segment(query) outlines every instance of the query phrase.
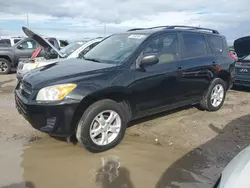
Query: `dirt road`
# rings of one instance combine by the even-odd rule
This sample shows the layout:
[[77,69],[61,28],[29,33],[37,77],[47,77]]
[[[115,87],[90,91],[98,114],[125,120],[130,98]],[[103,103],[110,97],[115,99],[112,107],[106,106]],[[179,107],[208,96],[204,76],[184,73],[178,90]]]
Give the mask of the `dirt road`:
[[57,141],[33,129],[17,112],[14,105],[13,92],[16,82],[14,74],[0,77],[0,187],[6,187],[10,186],[39,188],[50,187],[82,187],[86,188],[93,187],[114,188],[125,187],[129,188],[152,187],[159,188],[174,187],[210,187],[216,179],[223,168],[236,154],[250,143],[250,92],[246,90],[230,90],[227,95],[226,101],[222,109],[217,112],[210,112],[200,111],[194,107],[188,107],[143,119],[132,123],[126,134],[124,141],[117,147],[107,152],[96,154],[89,153],[79,145],[74,146],[69,143]]

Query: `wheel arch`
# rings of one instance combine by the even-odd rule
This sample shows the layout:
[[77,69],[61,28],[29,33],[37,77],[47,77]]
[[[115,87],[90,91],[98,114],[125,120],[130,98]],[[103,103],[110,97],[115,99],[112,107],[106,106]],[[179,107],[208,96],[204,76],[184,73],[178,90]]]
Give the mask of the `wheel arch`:
[[13,62],[11,58],[9,57],[11,56],[5,55],[0,55],[0,58],[8,60],[13,66]]
[[87,95],[83,98],[78,106],[75,111],[73,118],[71,122],[71,126],[74,132],[76,130],[77,124],[82,116],[83,112],[91,105],[96,102],[100,100],[106,99],[110,99],[115,101],[120,104],[124,108],[126,113],[127,113],[128,121],[130,121],[133,115],[133,110],[134,108],[132,102],[130,98],[130,92],[124,87],[110,87],[112,88],[108,88],[91,93]]
[[222,79],[224,81],[226,82],[224,83],[228,84],[226,86],[227,91],[228,90],[230,86],[230,73],[226,71],[220,71],[218,75],[218,78]]

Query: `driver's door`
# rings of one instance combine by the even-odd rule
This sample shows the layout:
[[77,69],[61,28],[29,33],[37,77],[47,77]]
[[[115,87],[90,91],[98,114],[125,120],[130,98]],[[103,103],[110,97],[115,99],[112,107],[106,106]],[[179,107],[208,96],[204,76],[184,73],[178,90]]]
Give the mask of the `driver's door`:
[[179,60],[179,43],[178,36],[175,32],[158,36],[150,41],[140,55],[156,54],[159,59],[159,63],[151,66],[139,68],[138,66],[134,73],[135,80],[131,87],[133,93],[135,105],[137,110],[137,115],[142,116],[162,111],[175,105],[178,101],[175,94],[177,93],[176,89],[178,89],[176,85],[178,77],[178,73],[176,64]]
[[38,46],[36,42],[31,39],[26,39],[15,47],[15,53],[16,61],[17,63],[22,60],[24,60],[30,58],[37,47]]

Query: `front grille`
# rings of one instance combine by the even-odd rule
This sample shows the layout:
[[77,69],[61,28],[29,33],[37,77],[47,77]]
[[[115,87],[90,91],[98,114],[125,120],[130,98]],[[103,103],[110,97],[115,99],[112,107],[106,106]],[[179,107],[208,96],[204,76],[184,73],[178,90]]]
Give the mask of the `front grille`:
[[250,69],[248,68],[237,68],[236,70],[237,74],[246,75],[248,75],[249,74],[250,76]]
[[29,98],[32,92],[32,89],[31,84],[27,83],[28,82],[21,81],[19,84],[18,88],[17,88],[22,96],[27,99]]
[[23,63],[19,63],[18,68],[19,69],[21,69],[22,71],[24,64]]
[[250,85],[250,81],[242,80],[236,80],[235,83],[241,84]]
[[16,104],[18,108],[18,111],[19,109],[21,113],[25,115],[27,115],[27,108],[25,104],[21,101],[17,95],[16,94],[15,102],[16,100]]

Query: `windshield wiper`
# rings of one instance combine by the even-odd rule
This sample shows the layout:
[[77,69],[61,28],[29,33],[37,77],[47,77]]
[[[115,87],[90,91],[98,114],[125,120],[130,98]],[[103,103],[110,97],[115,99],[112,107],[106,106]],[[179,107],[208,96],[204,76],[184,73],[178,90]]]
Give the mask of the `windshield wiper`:
[[101,62],[97,59],[93,58],[86,58],[83,56],[84,59],[88,61],[99,62]]

